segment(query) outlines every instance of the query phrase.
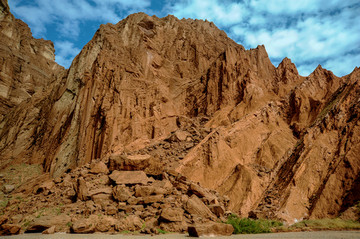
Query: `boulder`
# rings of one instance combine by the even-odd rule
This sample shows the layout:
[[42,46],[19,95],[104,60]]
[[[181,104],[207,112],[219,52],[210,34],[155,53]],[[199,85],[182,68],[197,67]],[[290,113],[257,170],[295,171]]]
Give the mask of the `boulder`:
[[91,197],[95,204],[103,206],[103,207],[108,205],[112,203],[110,202],[113,202],[113,199],[111,194],[98,193],[100,194],[96,194]]
[[110,186],[101,186],[100,188],[96,188],[88,192],[88,195],[92,197],[93,195],[102,194],[112,194],[113,190]]
[[143,202],[145,204],[150,204],[158,202],[162,202],[164,198],[164,196],[162,195],[152,195],[154,196],[149,196],[141,198],[142,199],[141,202]]
[[100,218],[96,224],[95,229],[97,230],[95,231],[102,232],[106,232],[110,230],[112,226],[112,225],[111,221],[106,219]]
[[166,190],[166,193],[170,192],[173,188],[173,186],[171,182],[166,178],[164,179],[160,181],[161,180],[157,180],[151,185],[157,188],[160,188]]
[[135,188],[135,196],[138,197],[143,197],[153,195],[162,195],[167,193],[167,190],[163,188],[154,186],[154,185],[147,186],[143,186],[137,185]]
[[145,172],[141,171],[120,171],[114,170],[110,176],[109,176],[111,180],[112,180],[117,184],[146,184],[149,182],[149,178],[146,176]]
[[109,215],[115,215],[118,211],[117,207],[114,205],[108,205],[105,209],[106,214]]
[[16,224],[4,224],[0,226],[0,236],[3,235],[15,235],[20,233],[21,227],[20,225]]
[[105,185],[110,185],[111,183],[108,175],[101,175],[100,177],[95,179],[92,181],[94,184]]
[[118,185],[112,189],[112,194],[115,199],[120,202],[124,202],[128,200],[132,195],[132,194],[126,186],[122,185]]
[[187,140],[187,137],[191,137],[191,134],[186,131],[178,130],[174,133],[176,137],[179,141],[183,141]]
[[90,172],[96,174],[101,174],[99,173],[107,174],[109,173],[109,169],[107,167],[104,162],[100,162],[96,163],[92,165],[91,164],[91,168]]
[[183,221],[183,218],[184,210],[180,208],[166,208],[164,209],[163,209],[160,216],[160,220],[164,221],[173,222],[179,222]]
[[188,225],[185,221],[182,221],[178,222],[160,222],[160,226],[159,224],[160,229],[164,230],[165,231],[172,232],[185,233],[187,231]]
[[81,219],[77,220],[72,224],[71,231],[75,233],[91,233],[95,232],[96,221],[93,220],[89,218],[90,219]]
[[45,195],[49,194],[50,190],[52,190],[55,185],[55,184],[53,180],[48,180],[42,183],[36,188],[35,189],[35,193],[44,193]]
[[86,183],[84,179],[83,178],[79,178],[78,180],[77,187],[77,196],[79,200],[85,201],[87,200],[89,195],[88,190],[87,184]]
[[201,187],[197,184],[193,183],[191,183],[188,189],[189,193],[190,194],[194,194],[196,195],[208,204],[216,204],[218,203],[215,195],[214,195],[207,190]]
[[41,232],[53,226],[61,227],[66,225],[67,223],[71,221],[71,219],[69,216],[62,214],[63,215],[53,216],[42,216],[38,218],[36,218],[31,222],[30,223],[26,231],[27,232]]
[[129,231],[136,231],[141,229],[143,225],[143,222],[138,216],[132,215],[129,216],[120,220],[120,224],[119,222],[116,226],[115,224],[115,229],[118,231],[128,230]]
[[196,195],[192,195],[188,200],[186,204],[186,211],[193,215],[198,215],[202,217],[202,218],[215,219],[216,217],[210,210]]
[[190,237],[198,237],[205,236],[210,237],[225,236],[231,236],[234,230],[233,226],[229,224],[219,223],[215,223],[211,222],[209,223],[191,226],[188,227],[188,232]]
[[189,136],[189,139],[191,139],[191,134],[185,131],[179,130],[178,130],[176,131],[167,138],[166,141],[167,141],[171,143],[177,142],[186,141]]
[[55,233],[55,229],[56,227],[55,226],[51,226],[51,227],[43,231],[42,234],[54,234]]
[[225,211],[224,207],[220,205],[209,205],[208,207],[212,213],[213,213],[218,217],[222,217],[224,215]]
[[151,158],[153,158],[151,156],[147,154],[143,155],[137,154],[139,155],[121,155],[111,156],[109,160],[109,167],[111,171],[116,170],[123,170],[128,171],[143,170],[149,166]]

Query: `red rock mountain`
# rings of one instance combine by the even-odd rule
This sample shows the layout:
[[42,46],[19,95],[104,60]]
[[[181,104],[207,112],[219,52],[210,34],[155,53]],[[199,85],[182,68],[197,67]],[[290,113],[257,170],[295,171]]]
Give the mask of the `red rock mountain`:
[[263,46],[248,50],[230,39],[211,22],[187,19],[180,20],[173,16],[159,18],[141,13],[130,15],[119,23],[102,25],[91,40],[74,60],[68,71],[54,62],[54,48],[52,42],[32,38],[29,28],[21,20],[15,19],[9,11],[6,1],[1,0],[0,47],[1,66],[0,73],[0,164],[3,169],[18,163],[41,164],[44,171],[56,180],[85,166],[101,160],[111,171],[115,169],[114,158],[143,156],[142,164],[147,166],[142,169],[149,175],[172,172],[230,199],[229,210],[244,216],[276,218],[290,222],[304,218],[336,217],[359,200],[360,144],[360,71],[358,67],[350,74],[340,78],[320,66],[307,77],[300,76],[294,64],[286,57],[277,67],[273,66]]

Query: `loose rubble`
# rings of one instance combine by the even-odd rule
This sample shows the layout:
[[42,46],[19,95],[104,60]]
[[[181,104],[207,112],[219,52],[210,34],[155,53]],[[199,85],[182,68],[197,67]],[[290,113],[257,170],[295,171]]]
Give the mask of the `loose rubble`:
[[[187,232],[188,228],[196,224],[196,230],[199,235],[205,234],[198,228],[205,228],[207,224],[212,225],[220,224],[208,224],[226,220],[226,216],[230,213],[227,209],[229,204],[229,199],[221,196],[216,192],[203,188],[199,184],[192,182],[174,171],[163,172],[155,175],[145,173],[145,169],[151,167],[148,162],[140,159],[149,157],[145,155],[136,155],[129,157],[122,155],[80,167],[55,179],[49,179],[44,182],[35,182],[31,192],[27,195],[23,193],[25,189],[20,187],[16,192],[18,201],[11,201],[12,206],[6,208],[6,214],[11,216],[11,220],[17,219],[17,224],[8,224],[8,218],[3,217],[1,221],[2,227],[5,234],[14,234],[25,232],[41,232],[45,234],[50,234],[58,232],[87,233],[101,232],[112,233],[117,233],[125,231],[157,234],[161,230],[168,232]],[[212,226],[211,232],[216,234],[225,235],[220,226]],[[114,164],[114,158],[122,158],[126,163]],[[124,166],[135,171],[123,170]]]

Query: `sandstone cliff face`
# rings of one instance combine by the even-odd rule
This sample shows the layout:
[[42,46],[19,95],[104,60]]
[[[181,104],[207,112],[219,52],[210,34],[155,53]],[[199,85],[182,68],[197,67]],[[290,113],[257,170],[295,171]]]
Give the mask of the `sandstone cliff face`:
[[[41,111],[36,102],[47,98],[51,90],[57,83],[57,79],[61,77],[65,72],[64,68],[55,63],[54,47],[52,42],[41,39],[34,39],[28,26],[20,20],[15,18],[9,11],[9,7],[6,1],[1,1],[0,8],[0,61],[1,65],[0,74],[0,120],[1,156],[2,166],[17,160],[21,161],[24,154],[19,153],[32,144],[32,136],[35,125],[38,124],[38,113]],[[14,153],[4,155],[8,150],[14,150]],[[13,144],[14,147],[8,148],[9,144]],[[31,121],[33,125],[29,125]]]
[[65,71],[53,62],[53,45],[47,41],[33,39],[28,28],[9,13],[6,4],[2,4],[1,43],[4,63],[1,73],[2,115],[0,126],[0,157],[2,165],[25,160],[43,165],[45,171],[57,178],[74,168],[91,162],[96,159],[107,160],[112,157],[129,154],[150,154],[161,170],[175,170],[189,179],[231,198],[229,208],[243,216],[252,216],[278,218],[291,222],[301,218],[334,217],[360,199],[357,193],[360,167],[357,156],[359,152],[359,68],[347,76],[340,78],[319,66],[308,78],[299,76],[296,66],[286,57],[277,68],[271,64],[264,46],[259,46],[255,49],[247,50],[230,39],[210,22],[186,19],[180,20],[172,16],[163,18],[151,17],[141,13],[132,15],[115,25],[102,25],[91,40],[74,60],[69,70]]
[[[201,75],[226,47],[237,44],[225,37],[225,33],[219,30],[211,23],[199,21],[179,20],[171,16],[161,19],[140,14],[134,14],[116,25],[103,25],[75,60],[69,71],[63,86],[51,94],[51,98],[58,97],[52,101],[51,105],[46,101],[39,112],[48,116],[39,118],[45,122],[33,129],[35,141],[31,149],[22,147],[23,152],[36,153],[30,158],[34,162],[43,162],[46,169],[57,175],[74,166],[89,162],[95,158],[100,158],[116,153],[122,153],[127,146],[130,150],[134,144],[136,148],[140,148],[150,141],[165,137],[177,128],[176,117],[184,113],[185,109],[182,103],[186,97],[185,90],[195,77]],[[9,154],[13,153],[14,148],[10,147]],[[44,133],[39,136],[39,131]],[[16,152],[21,150],[17,147]]]
[[32,97],[36,92],[40,92],[55,79],[54,75],[59,73],[63,68],[55,63],[54,47],[52,42],[41,39],[34,39],[28,26],[20,20],[15,18],[9,11],[8,5],[6,1],[2,1],[0,5],[0,34],[1,38],[0,45],[0,62],[1,66],[0,91],[0,120],[8,113],[10,109],[19,104],[23,101]]

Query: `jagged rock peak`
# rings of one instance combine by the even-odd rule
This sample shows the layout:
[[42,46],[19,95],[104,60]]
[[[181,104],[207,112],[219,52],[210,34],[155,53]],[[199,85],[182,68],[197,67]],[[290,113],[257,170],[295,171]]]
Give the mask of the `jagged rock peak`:
[[[194,19],[188,18],[184,18],[180,19],[175,16],[170,14],[165,17],[161,18],[160,18],[155,15],[151,16],[143,12],[137,12],[139,13],[135,13],[131,14],[117,24],[121,24],[123,22],[130,23],[134,23],[147,22],[150,24],[149,27],[152,25],[151,22],[157,22],[157,23],[162,21],[165,22],[172,22],[170,23],[179,22],[186,22],[194,24],[201,24],[205,26],[206,25],[212,28],[219,30],[213,22],[205,20]],[[224,32],[221,30],[220,30],[220,31]]]
[[291,72],[297,75],[298,73],[298,71],[294,63],[288,58],[286,56],[278,66],[277,69],[283,72],[283,71],[287,71],[286,70]]
[[319,64],[317,67],[309,76],[310,80],[311,78],[322,79],[328,79],[328,80],[337,78],[337,76],[333,74],[333,72],[324,68]]

